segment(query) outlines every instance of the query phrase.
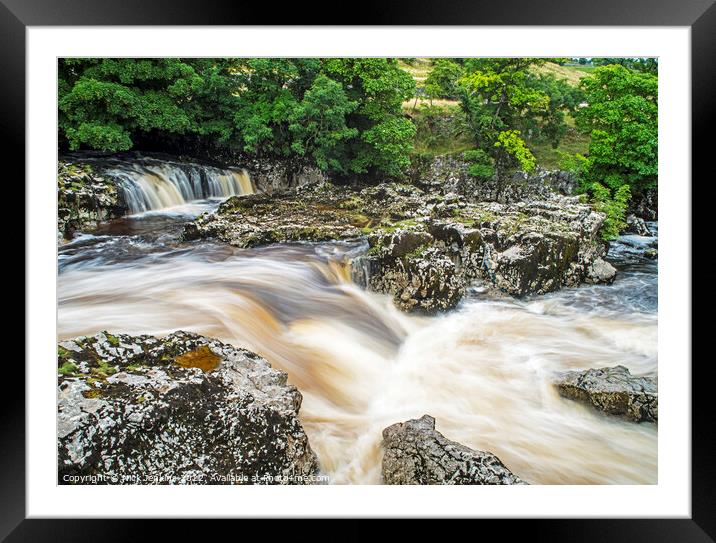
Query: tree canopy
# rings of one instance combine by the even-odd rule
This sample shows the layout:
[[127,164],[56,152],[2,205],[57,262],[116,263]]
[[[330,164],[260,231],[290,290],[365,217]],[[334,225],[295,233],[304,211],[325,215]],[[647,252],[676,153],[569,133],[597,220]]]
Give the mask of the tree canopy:
[[224,147],[251,155],[285,157],[297,155],[311,157],[320,167],[342,173],[362,173],[374,171],[395,175],[409,163],[414,127],[402,114],[401,103],[414,95],[415,84],[411,76],[400,69],[394,59],[288,59],[253,58],[249,59],[60,59],[59,64],[59,136],[61,144],[72,150],[84,148],[115,152],[132,149],[138,140],[153,132],[178,138],[198,138],[208,146]]

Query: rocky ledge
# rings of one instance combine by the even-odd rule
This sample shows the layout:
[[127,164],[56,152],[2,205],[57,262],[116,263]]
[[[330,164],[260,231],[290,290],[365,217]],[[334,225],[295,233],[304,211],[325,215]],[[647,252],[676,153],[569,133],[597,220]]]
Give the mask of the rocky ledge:
[[286,383],[286,373],[271,368],[268,362],[254,353],[194,334],[180,331],[164,337],[100,334],[61,342],[58,346],[58,443],[60,484],[297,484],[314,482],[319,465],[297,416],[302,398],[295,387]]
[[557,375],[553,381],[558,391],[562,396],[589,404],[599,410],[609,414],[621,416],[636,422],[649,421],[658,422],[658,403],[657,382],[654,378],[633,376],[625,366],[615,366],[615,367],[566,372]]
[[464,485],[469,484],[498,485],[527,484],[514,474],[494,455],[488,452],[474,450],[455,442],[449,440],[435,430],[435,419],[427,414],[420,418],[392,425],[383,431],[383,446],[382,475],[385,484],[396,485]]
[[263,194],[230,198],[213,213],[203,215],[185,227],[185,239],[213,238],[241,247],[282,242],[338,240],[363,237],[369,242],[367,252],[352,262],[354,280],[370,289],[392,295],[397,306],[404,310],[431,312],[452,308],[457,305],[471,281],[480,280],[510,295],[540,294],[585,282],[608,283],[614,280],[616,270],[603,259],[606,249],[598,234],[605,217],[575,197],[553,196],[548,199],[507,204],[492,202],[471,203],[459,195],[427,192],[416,186],[391,183],[361,189],[335,186],[328,183],[314,183],[299,190],[270,196]]
[[120,216],[127,210],[120,200],[115,184],[108,179],[97,174],[88,163],[79,162],[58,161],[58,235],[67,239],[71,239],[75,231],[85,230],[94,227],[101,221]]

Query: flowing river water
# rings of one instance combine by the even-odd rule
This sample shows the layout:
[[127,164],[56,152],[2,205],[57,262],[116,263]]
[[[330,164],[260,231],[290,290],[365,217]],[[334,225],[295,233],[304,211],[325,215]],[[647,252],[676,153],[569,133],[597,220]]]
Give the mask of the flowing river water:
[[[494,452],[513,472],[532,484],[640,484],[657,482],[657,427],[651,423],[636,424],[604,416],[575,402],[560,398],[548,383],[552,371],[624,365],[637,375],[657,375],[657,262],[644,258],[642,248],[657,239],[626,235],[613,245],[609,256],[620,272],[612,286],[586,286],[528,299],[493,298],[476,286],[455,311],[435,317],[412,316],[395,310],[389,297],[364,291],[350,281],[347,263],[352,254],[363,249],[360,242],[283,245],[244,250],[204,241],[182,242],[179,237],[183,223],[200,213],[215,208],[218,200],[205,200],[160,211],[150,211],[111,222],[58,248],[58,337],[62,339],[102,331],[163,335],[182,328],[254,350],[285,371],[304,396],[300,417],[323,469],[333,483],[380,483],[381,430],[391,424],[428,413],[437,419],[437,428],[444,436],[473,448]],[[655,235],[657,223],[649,223]]]

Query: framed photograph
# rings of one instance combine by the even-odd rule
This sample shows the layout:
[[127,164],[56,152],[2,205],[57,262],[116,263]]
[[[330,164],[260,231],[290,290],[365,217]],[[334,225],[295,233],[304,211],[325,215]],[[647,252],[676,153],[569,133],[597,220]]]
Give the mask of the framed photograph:
[[645,2],[571,2],[544,8],[516,0],[499,6],[395,5],[374,20],[368,5],[349,26],[308,26],[307,14],[246,14],[230,3],[87,3],[2,0],[3,120],[11,137],[6,157],[26,184],[26,366],[7,363],[13,391],[2,422],[4,508],[0,533],[9,540],[132,538],[137,518],[531,518],[522,528],[550,541],[711,541],[715,532],[707,382],[703,365],[691,359],[691,215],[693,166],[705,162],[713,74],[716,10],[709,1],[661,5]]

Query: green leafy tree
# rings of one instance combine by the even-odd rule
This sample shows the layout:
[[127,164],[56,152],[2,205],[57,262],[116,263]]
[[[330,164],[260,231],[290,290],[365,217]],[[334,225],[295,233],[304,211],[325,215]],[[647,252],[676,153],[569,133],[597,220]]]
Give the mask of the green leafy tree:
[[531,135],[531,139],[545,139],[556,149],[567,131],[566,119],[568,114],[574,114],[580,103],[584,102],[584,92],[577,87],[571,85],[563,79],[559,79],[550,74],[529,74],[526,84],[537,91],[546,95],[549,99],[545,108],[526,116],[523,123],[525,132]]
[[176,143],[179,148],[224,149],[252,156],[267,157],[308,156],[324,169],[350,174],[372,171],[398,176],[408,164],[415,130],[411,120],[402,116],[401,103],[414,94],[415,85],[411,76],[399,68],[395,59],[339,59],[236,58],[232,59],[60,59],[58,80],[59,108],[58,134],[61,148],[92,149],[114,152],[136,148],[149,141],[161,144]]
[[654,75],[658,75],[658,59],[649,57],[638,57],[634,58],[626,57],[602,57],[598,58],[594,58],[592,63],[596,66],[620,65],[632,70],[644,72]]
[[505,168],[515,164],[531,172],[535,166],[535,160],[525,143],[522,134],[529,124],[549,115],[550,97],[544,90],[533,84],[532,68],[543,64],[545,60],[529,58],[508,58],[506,59],[470,59],[465,61],[465,74],[460,81],[462,91],[461,103],[479,148],[488,150],[493,156],[496,169],[499,175]]
[[361,135],[353,141],[350,148],[350,156],[345,167],[346,171],[353,173],[364,173],[375,170],[391,175],[400,175],[404,168],[410,164],[410,154],[412,150],[415,127],[410,119],[405,117],[402,112],[402,103],[415,94],[415,83],[413,78],[399,67],[395,59],[379,58],[335,58],[324,60],[324,71],[330,77],[342,83],[349,100],[358,102],[358,106],[348,117],[347,123],[349,127],[357,129]]
[[587,106],[576,111],[577,127],[591,135],[588,163],[584,176],[585,183],[601,182],[614,192],[624,185],[629,185],[632,191],[637,193],[656,186],[658,173],[658,81],[656,76],[648,73],[632,71],[620,65],[608,65],[595,69],[594,74],[581,80]]
[[504,153],[516,161],[522,170],[529,173],[534,171],[536,166],[536,159],[526,145],[524,141],[520,136],[519,132],[515,130],[507,130],[499,133],[495,143],[495,147],[502,149]]
[[463,156],[469,164],[468,169],[468,174],[479,179],[489,179],[495,174],[494,163],[494,159],[482,149],[473,149],[465,152]]
[[292,149],[301,156],[311,155],[319,167],[325,170],[329,169],[344,172],[344,164],[347,151],[347,141],[358,134],[357,129],[346,126],[346,117],[355,110],[358,104],[348,99],[341,84],[322,74],[315,79],[311,88],[306,91],[301,102],[291,112],[289,129],[293,136]]
[[425,93],[430,99],[441,98],[453,99],[459,97],[459,89],[458,82],[462,75],[463,71],[462,67],[455,62],[449,59],[440,58],[434,60],[433,67],[424,82]]
[[191,65],[178,59],[66,59],[59,62],[59,131],[71,150],[84,146],[107,151],[118,151],[130,149],[133,144],[133,135],[138,132],[148,132],[155,130],[176,134],[185,134],[196,126],[191,114],[182,105],[202,82],[201,77]]

